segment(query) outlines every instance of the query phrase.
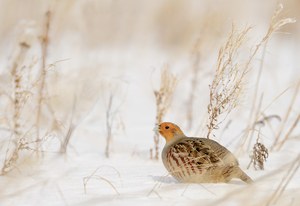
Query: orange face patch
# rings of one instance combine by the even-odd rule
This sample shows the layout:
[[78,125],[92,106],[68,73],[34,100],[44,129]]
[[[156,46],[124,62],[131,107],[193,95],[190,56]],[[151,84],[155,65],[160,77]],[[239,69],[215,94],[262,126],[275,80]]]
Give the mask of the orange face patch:
[[176,125],[172,123],[168,122],[164,122],[160,124],[159,123],[158,129],[159,133],[166,139],[166,143],[167,142],[171,141],[174,137],[181,136],[183,136],[184,135],[180,128]]

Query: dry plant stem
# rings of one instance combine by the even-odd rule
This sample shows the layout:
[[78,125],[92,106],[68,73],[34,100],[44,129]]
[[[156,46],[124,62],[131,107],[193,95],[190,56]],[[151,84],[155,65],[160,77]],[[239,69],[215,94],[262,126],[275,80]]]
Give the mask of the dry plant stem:
[[290,128],[281,142],[278,143],[277,150],[278,151],[281,149],[284,144],[288,139],[298,124],[300,120],[300,115],[298,115],[295,121]]
[[18,159],[19,156],[20,142],[22,135],[20,129],[20,116],[22,107],[25,102],[21,84],[22,77],[21,70],[22,70],[21,65],[22,64],[30,46],[26,43],[21,41],[19,45],[20,49],[17,55],[15,60],[14,60],[12,69],[11,73],[14,79],[14,86],[13,103],[14,107],[13,120],[13,131],[8,145],[4,162],[1,172],[1,174],[6,174],[11,168],[11,166],[15,164]]
[[[162,122],[163,119],[171,104],[172,98],[177,81],[176,77],[169,72],[168,67],[169,66],[165,66],[161,73],[160,86],[159,90],[155,90],[154,93],[156,100],[156,114],[155,125],[157,125]],[[159,133],[155,130],[154,136],[154,159],[158,160],[159,158],[159,140],[160,142]],[[153,150],[150,149],[150,156],[152,156],[153,158]]]
[[[94,179],[106,182],[107,183],[111,186],[116,193],[117,195],[121,195],[120,194],[116,188],[112,183],[111,181],[106,178],[103,177],[99,175],[96,175],[96,174],[99,170],[100,169],[102,168],[100,167],[99,167],[93,172],[92,173],[92,174],[83,178],[84,192],[86,195],[87,193],[87,186],[88,182],[92,179]],[[120,178],[120,174],[118,172],[118,174]]]
[[278,200],[281,196],[287,186],[299,168],[300,166],[300,155],[298,155],[298,156],[291,166],[288,170],[287,174],[283,177],[280,183],[275,191],[268,200],[266,204],[266,206],[273,205],[275,205]]
[[108,107],[107,105],[106,114],[106,132],[107,130],[106,142],[105,155],[108,159],[110,156],[110,144],[112,140],[112,130],[113,118],[111,117],[112,115],[112,110],[113,98],[113,94],[111,94],[109,98]]
[[61,145],[60,149],[60,153],[65,154],[67,152],[67,148],[69,144],[69,142],[71,138],[76,127],[71,121],[71,123],[69,127],[68,131],[64,140],[62,144]]
[[278,120],[280,123],[281,119],[279,115],[275,115],[265,116],[267,115],[262,112],[261,113],[263,117],[263,120],[267,125],[272,133],[273,136],[275,136],[275,131],[273,127],[269,121],[269,119],[273,119],[274,118]]
[[[254,122],[257,122],[260,116],[260,111],[262,106],[263,98],[263,94],[262,94],[259,100],[258,106],[257,107],[256,112],[254,116]],[[250,130],[250,136],[251,138],[248,138],[248,142],[247,146],[248,144],[247,150],[249,150],[250,149],[251,141],[254,134],[255,128],[255,123],[254,123]]]
[[296,87],[294,94],[292,98],[289,106],[281,124],[278,132],[272,145],[271,150],[272,152],[277,145],[282,134],[285,127],[287,123],[287,121],[291,113],[293,107],[298,95],[300,87],[300,81],[299,81]]
[[71,115],[70,121],[70,125],[67,133],[61,145],[60,149],[60,153],[65,154],[67,152],[67,148],[70,140],[77,125],[76,126],[73,122],[74,114],[76,109],[76,105],[77,103],[76,98],[74,98],[72,110]]
[[[207,134],[207,138],[210,138],[212,131],[218,129],[220,124],[225,120],[227,116],[237,105],[239,96],[243,85],[243,81],[249,69],[249,63],[246,64],[246,66],[239,65],[236,61],[239,51],[250,29],[250,27],[246,28],[240,32],[236,31],[234,25],[230,34],[224,46],[220,48],[217,62],[217,66],[214,78],[211,85],[209,86],[210,90],[210,101],[208,107],[209,120],[207,126],[208,130]],[[220,120],[220,116],[225,114],[225,118],[222,120]]]
[[[51,12],[49,11],[47,11],[45,15],[46,16],[45,29],[44,33],[41,38],[42,57],[42,61],[41,65],[39,79],[40,77],[40,82],[38,91],[37,102],[38,102],[37,106],[36,125],[36,138],[37,142],[40,142],[40,122],[42,106],[42,103],[44,96],[45,81],[47,72],[46,67],[46,63],[48,52],[49,38],[49,34],[51,19]],[[37,152],[40,146],[39,143],[37,143]]]
[[[266,34],[262,39],[256,46],[245,67],[249,67],[254,58],[261,47],[263,45],[265,45],[264,49],[265,48],[267,43],[271,37],[273,33],[277,31],[286,24],[295,23],[295,20],[290,18],[280,19],[278,21],[279,16],[282,11],[283,7],[281,4],[279,4],[273,15],[271,19],[270,25]],[[249,124],[247,125],[253,125],[250,121],[254,118],[255,120],[255,115],[252,119],[251,117],[253,112],[254,112],[256,100],[257,93],[256,92],[257,89],[255,89],[254,99],[252,104],[252,108],[250,113],[250,117]],[[260,66],[260,70],[258,74],[258,80],[257,78],[256,88],[258,88],[259,81],[263,66],[265,52],[263,52],[262,60]],[[244,141],[242,145],[244,146],[249,136],[249,131],[251,131],[251,126],[248,126],[247,132],[245,133],[244,138],[243,136]]]
[[260,128],[259,130],[258,136],[256,142],[253,147],[253,153],[251,157],[251,160],[247,168],[248,170],[252,163],[255,169],[255,170],[260,169],[260,170],[264,170],[264,161],[265,163],[269,155],[268,150],[265,146],[265,145],[259,142],[260,136]]
[[[250,125],[254,126],[255,125],[250,123],[257,121],[256,120],[258,116],[257,115],[257,113],[259,112],[259,110],[258,108],[256,113],[255,111],[255,108],[258,94],[258,90],[261,77],[263,69],[264,62],[266,50],[268,42],[268,39],[267,39],[264,45],[261,59],[258,73],[256,79],[255,87],[254,96],[252,103],[248,125]],[[253,134],[253,130],[254,128],[252,126],[251,131],[252,131],[250,135],[250,139],[252,139],[254,132]],[[250,145],[249,143],[248,147]],[[254,115],[255,113],[256,115]]]

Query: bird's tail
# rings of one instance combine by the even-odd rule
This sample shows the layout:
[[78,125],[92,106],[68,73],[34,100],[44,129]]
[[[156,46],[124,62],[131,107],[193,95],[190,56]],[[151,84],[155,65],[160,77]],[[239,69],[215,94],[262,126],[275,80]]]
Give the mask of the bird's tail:
[[250,184],[254,182],[245,172],[238,167],[238,171],[239,169],[238,174],[238,178],[240,178],[240,179],[248,184]]

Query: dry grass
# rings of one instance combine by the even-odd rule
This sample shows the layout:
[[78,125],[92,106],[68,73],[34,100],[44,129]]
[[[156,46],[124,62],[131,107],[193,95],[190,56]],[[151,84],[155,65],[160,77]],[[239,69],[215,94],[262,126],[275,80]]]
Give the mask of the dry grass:
[[[47,65],[46,63],[48,55],[49,37],[52,15],[51,11],[47,11],[45,15],[46,19],[45,20],[45,25],[44,32],[41,37],[41,45],[42,59],[39,77],[39,81],[37,97],[37,103],[36,124],[36,138],[37,142],[40,142],[41,138],[40,133],[41,115],[43,103],[43,101],[45,97],[45,87],[46,81],[45,83],[47,72]],[[40,150],[40,146],[38,143],[37,145],[37,152],[39,148]]]
[[13,168],[17,161],[19,157],[19,152],[22,147],[24,139],[22,139],[23,136],[21,128],[21,115],[22,109],[26,102],[28,96],[27,92],[23,86],[23,79],[24,71],[22,65],[27,52],[30,47],[26,42],[19,42],[19,51],[13,63],[13,66],[11,71],[11,75],[13,78],[14,83],[12,100],[13,102],[13,111],[12,132],[7,149],[5,158],[4,163],[1,170],[1,174],[5,174]]
[[300,86],[300,81],[299,81],[296,87],[293,95],[291,99],[290,103],[284,116],[280,126],[276,135],[273,143],[271,147],[271,151],[275,149],[276,146],[279,150],[281,148],[284,143],[288,138],[297,125],[299,121],[299,114],[295,121],[290,128],[286,134],[283,138],[281,142],[280,141],[281,136],[285,129],[287,124],[287,122],[289,119],[293,108],[297,98],[299,92]]
[[106,140],[105,155],[108,159],[110,156],[110,145],[112,141],[112,130],[114,118],[114,115],[112,110],[112,106],[114,98],[113,94],[110,94],[106,111],[106,131],[107,133]]
[[[210,101],[208,105],[208,109],[209,119],[207,125],[208,130],[207,134],[207,138],[211,137],[213,130],[218,129],[220,125],[231,111],[238,105],[239,98],[243,85],[243,81],[246,75],[249,70],[249,64],[243,65],[239,61],[239,54],[241,47],[246,39],[248,33],[251,28],[247,27],[241,31],[237,31],[234,26],[233,26],[230,34],[224,46],[220,48],[217,61],[217,66],[212,84],[209,86],[210,92]],[[221,121],[220,116],[225,116]]]
[[262,70],[263,70],[265,54],[267,45],[268,42],[274,33],[278,31],[284,26],[288,24],[295,23],[295,19],[289,18],[281,18],[281,15],[283,8],[282,4],[279,4],[274,12],[272,17],[270,23],[269,27],[266,33],[259,43],[256,45],[254,50],[251,55],[247,64],[249,66],[253,59],[261,48],[263,47],[262,57],[261,61],[260,66],[258,69],[258,75],[257,75],[253,101],[248,124],[248,129],[247,127],[246,132],[242,139],[243,139],[241,150],[242,149],[246,147],[250,147],[251,140],[253,136],[254,131],[253,127],[260,117],[260,109],[261,101],[258,102],[258,107],[254,106],[257,104],[258,86],[260,81]]
[[[51,12],[47,12],[46,15],[45,32],[42,36],[41,46],[42,50],[42,57],[41,70],[37,70],[41,73],[35,78],[34,74],[36,71],[34,70],[37,62],[33,60],[29,64],[27,59],[30,59],[29,53],[31,48],[31,42],[24,32],[19,43],[19,51],[14,60],[11,72],[11,76],[13,80],[13,92],[11,96],[11,99],[13,106],[13,111],[11,135],[9,143],[7,147],[6,155],[2,169],[2,174],[5,174],[17,166],[17,162],[21,151],[27,150],[28,152],[41,150],[41,144],[44,138],[40,136],[40,127],[41,129],[40,121],[42,108],[42,102],[46,100],[44,95],[45,91],[46,67],[47,49],[49,40],[50,16]],[[37,116],[32,115],[28,115],[28,111],[32,110],[34,104],[36,107]],[[37,105],[33,103],[33,99],[37,101]],[[35,148],[32,147],[33,144],[37,144]],[[36,139],[33,139],[33,135],[36,135]],[[34,122],[34,117],[37,120]],[[33,134],[33,130],[35,130],[34,134]]]
[[263,143],[259,142],[260,137],[259,134],[256,142],[253,147],[253,151],[251,156],[251,160],[247,168],[248,170],[252,163],[253,163],[254,168],[257,170],[257,169],[264,170],[264,164],[266,161],[269,155],[268,149],[266,147]]
[[285,143],[291,136],[292,133],[296,128],[300,120],[300,114],[299,114],[293,124],[291,125],[283,139],[276,145],[278,145],[277,147],[278,149],[276,150],[280,150]]
[[[177,82],[177,79],[172,73],[171,74],[167,65],[165,65],[161,72],[160,86],[158,90],[154,90],[154,93],[156,101],[156,114],[155,125],[157,125],[162,122],[164,117],[169,109],[171,104],[172,98]],[[155,131],[154,138],[154,147],[150,149],[150,156],[152,160],[153,158],[157,160],[159,159],[159,143],[160,139],[158,131]]]
[[[103,167],[99,167],[89,175],[83,178],[84,193],[87,194],[87,187],[89,182],[94,179],[99,181],[102,182],[102,181],[106,183],[114,190],[117,195],[120,195],[119,191],[117,189],[112,182],[108,179],[98,174]],[[119,178],[121,178],[120,173],[114,168],[112,168],[117,174]]]

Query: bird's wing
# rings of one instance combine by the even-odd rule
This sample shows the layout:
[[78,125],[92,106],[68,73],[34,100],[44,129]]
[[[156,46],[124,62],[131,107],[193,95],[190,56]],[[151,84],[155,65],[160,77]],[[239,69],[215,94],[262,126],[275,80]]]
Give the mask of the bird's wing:
[[176,156],[175,157],[175,158],[180,159],[184,164],[188,165],[192,165],[201,168],[208,168],[214,166],[223,166],[225,165],[223,161],[218,155],[212,148],[212,147],[199,138],[185,138],[177,142],[170,148],[169,152]]

